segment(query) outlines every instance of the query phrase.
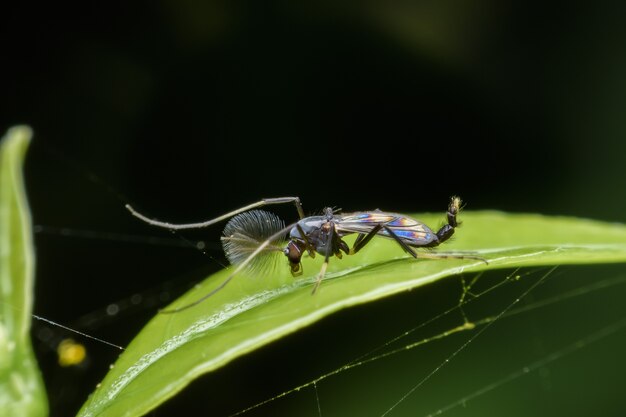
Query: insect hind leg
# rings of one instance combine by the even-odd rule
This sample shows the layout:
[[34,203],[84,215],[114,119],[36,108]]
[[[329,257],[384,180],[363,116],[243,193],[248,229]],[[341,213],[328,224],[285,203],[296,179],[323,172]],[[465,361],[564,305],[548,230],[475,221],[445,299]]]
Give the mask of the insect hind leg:
[[480,256],[465,253],[445,252],[420,252],[416,254],[416,258],[433,259],[468,259],[480,261],[488,265],[489,263],[486,259]]

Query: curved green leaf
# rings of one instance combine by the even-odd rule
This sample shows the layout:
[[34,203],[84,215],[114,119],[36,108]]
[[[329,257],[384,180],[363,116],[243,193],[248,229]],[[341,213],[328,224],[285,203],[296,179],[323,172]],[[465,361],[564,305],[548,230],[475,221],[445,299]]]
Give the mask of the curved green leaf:
[[[140,332],[81,410],[79,416],[135,416],[144,414],[175,394],[197,377],[220,367],[240,356],[297,330],[341,309],[367,302],[408,290],[463,271],[478,271],[483,269],[539,265],[620,262],[626,262],[626,226],[580,219],[494,212],[462,212],[463,227],[456,233],[454,241],[444,244],[446,251],[474,251],[489,261],[488,265],[474,259],[409,259],[394,241],[376,239],[355,256],[345,256],[342,260],[332,259],[327,275],[318,292],[312,297],[311,289],[321,262],[320,257],[304,261],[305,277],[294,280],[286,270],[280,270],[263,277],[238,276],[223,289],[200,305],[176,314],[158,315]],[[214,275],[173,303],[171,307],[183,306],[197,299],[219,285],[230,274],[228,269]],[[442,216],[423,214],[415,217],[433,225],[442,222]]]
[[29,332],[33,299],[34,261],[30,213],[26,199],[22,175],[22,163],[33,132],[27,127],[17,127],[10,130],[0,143],[0,298],[0,377],[0,416],[40,416],[47,415],[47,403],[40,374],[32,351]]

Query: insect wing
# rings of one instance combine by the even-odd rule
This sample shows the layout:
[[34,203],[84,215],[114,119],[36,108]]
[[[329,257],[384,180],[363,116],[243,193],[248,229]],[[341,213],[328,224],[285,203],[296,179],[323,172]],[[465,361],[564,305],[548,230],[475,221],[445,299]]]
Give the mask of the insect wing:
[[[366,234],[379,224],[385,225],[397,236],[408,244],[415,246],[424,246],[431,242],[435,239],[435,235],[430,228],[423,223],[411,218],[397,214],[381,212],[363,212],[342,216],[337,226],[340,232],[349,233],[359,233]],[[378,235],[391,238],[387,230],[383,229],[378,232]]]

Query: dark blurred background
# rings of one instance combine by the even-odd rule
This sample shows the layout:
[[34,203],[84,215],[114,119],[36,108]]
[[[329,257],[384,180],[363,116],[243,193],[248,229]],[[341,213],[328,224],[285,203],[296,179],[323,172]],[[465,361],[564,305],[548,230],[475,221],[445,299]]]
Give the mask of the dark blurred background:
[[[401,212],[443,211],[450,195],[459,194],[467,201],[467,210],[490,209],[576,216],[626,222],[626,76],[626,7],[623,3],[568,6],[517,1],[325,2],[184,1],[83,4],[79,8],[53,3],[16,2],[3,8],[0,32],[1,64],[0,130],[22,123],[34,128],[35,138],[27,158],[26,179],[36,229],[38,268],[35,313],[82,329],[124,346],[159,306],[220,266],[219,228],[181,237],[151,229],[130,217],[123,207],[128,202],[150,215],[175,222],[201,221],[265,197],[300,195],[308,214],[331,204],[349,211],[378,208]],[[53,415],[72,415],[118,354],[107,347],[88,342],[89,360],[77,368],[59,368],[47,347],[55,347],[58,329],[35,330],[35,342],[48,386]],[[268,382],[235,363],[233,373],[210,377],[196,391],[217,390],[213,378],[234,384],[219,383],[226,412],[207,402],[200,408],[221,415],[250,405],[241,386],[244,378],[249,392]],[[282,361],[286,352],[309,346],[308,356],[322,353],[309,343],[324,337],[325,352],[334,341],[337,322],[326,321],[288,343],[264,350],[257,361]],[[402,298],[339,316],[350,327],[364,315],[397,314]],[[198,398],[176,399],[154,415],[170,415],[207,400],[200,393]],[[298,409],[305,415],[318,413],[312,396],[311,403]],[[207,255],[193,249],[194,240],[207,241]],[[121,305],[120,314],[107,314],[107,305]],[[296,216],[291,207],[277,210],[285,217]],[[458,301],[458,282],[448,303]],[[146,241],[138,236],[154,236],[162,240]],[[242,360],[254,369],[254,359]]]

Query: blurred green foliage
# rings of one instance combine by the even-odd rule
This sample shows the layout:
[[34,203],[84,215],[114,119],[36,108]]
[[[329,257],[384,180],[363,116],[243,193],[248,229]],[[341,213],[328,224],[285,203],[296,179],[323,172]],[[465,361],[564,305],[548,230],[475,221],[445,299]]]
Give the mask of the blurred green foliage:
[[0,416],[14,416],[35,417],[46,416],[48,409],[43,382],[32,349],[30,337],[31,311],[33,302],[34,260],[31,219],[25,192],[22,174],[22,163],[32,135],[31,129],[21,126],[10,129],[0,141]]

